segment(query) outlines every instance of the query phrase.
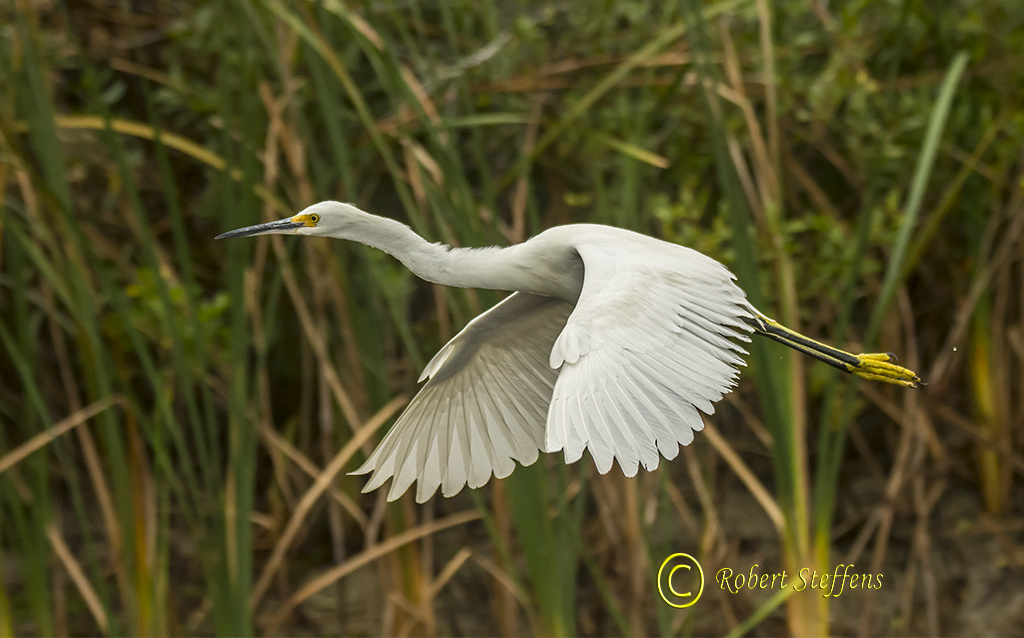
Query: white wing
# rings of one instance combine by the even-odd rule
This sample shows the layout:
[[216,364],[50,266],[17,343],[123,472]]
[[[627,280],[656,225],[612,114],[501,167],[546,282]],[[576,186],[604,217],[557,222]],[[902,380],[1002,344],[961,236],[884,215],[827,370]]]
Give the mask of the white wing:
[[726,267],[696,251],[676,246],[669,250],[639,250],[634,246],[583,244],[576,247],[584,263],[584,285],[576,306],[552,350],[550,365],[561,370],[556,382],[548,416],[545,448],[549,453],[563,449],[566,463],[576,462],[588,448],[601,474],[609,471],[615,458],[626,476],[635,476],[639,464],[651,471],[658,466],[660,454],[671,460],[678,454],[678,444],[687,445],[704,425],[698,411],[713,414],[713,404],[735,385],[744,350],[732,339],[749,340],[746,321],[756,313]]
[[445,497],[458,493],[468,483],[472,489],[484,485],[492,474],[502,479],[514,471],[514,460],[526,466],[535,462],[544,443],[544,424],[558,371],[548,366],[551,349],[574,306],[552,298],[516,292],[472,321],[430,360],[420,379],[430,378],[363,466],[352,474],[374,473],[362,491],[367,492],[378,488],[390,477],[394,477],[387,500],[396,500],[417,480],[416,501],[425,503],[440,486]]

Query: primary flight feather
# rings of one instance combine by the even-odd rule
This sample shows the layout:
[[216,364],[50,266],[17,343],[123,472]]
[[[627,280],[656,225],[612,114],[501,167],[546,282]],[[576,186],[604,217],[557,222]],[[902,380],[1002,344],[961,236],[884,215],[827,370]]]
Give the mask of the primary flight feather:
[[294,217],[228,232],[217,239],[275,233],[326,236],[360,242],[392,254],[420,278],[443,285],[513,291],[507,298],[473,320],[429,361],[420,380],[428,380],[357,474],[373,473],[363,491],[376,489],[392,478],[388,499],[397,499],[417,481],[416,500],[423,503],[440,488],[445,497],[511,474],[516,462],[529,466],[541,452],[563,451],[566,463],[576,462],[588,449],[600,473],[607,473],[616,461],[626,476],[657,468],[661,457],[671,460],[704,427],[700,413],[713,414],[715,402],[734,387],[750,333],[765,335],[840,369],[871,379],[915,388],[920,379],[912,371],[894,364],[891,354],[849,354],[790,331],[752,307],[726,267],[697,251],[619,228],[590,224],[556,226],[522,243],[505,248],[456,248],[428,242],[402,223],[361,211],[350,204],[328,201],[310,206]]

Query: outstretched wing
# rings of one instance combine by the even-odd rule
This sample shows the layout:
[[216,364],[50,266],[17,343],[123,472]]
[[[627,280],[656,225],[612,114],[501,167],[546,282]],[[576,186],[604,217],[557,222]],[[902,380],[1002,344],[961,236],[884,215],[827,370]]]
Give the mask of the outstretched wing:
[[576,248],[584,264],[584,281],[580,298],[551,351],[551,368],[560,368],[548,415],[545,449],[549,452],[563,450],[566,463],[576,462],[588,448],[600,473],[607,473],[616,459],[626,476],[635,476],[639,464],[650,471],[658,467],[660,455],[672,460],[678,453],[678,444],[687,445],[704,425],[698,411],[713,414],[713,404],[735,385],[744,350],[733,340],[749,341],[747,320],[756,313],[726,267],[700,253],[681,247],[646,251],[627,246],[585,244]]
[[440,488],[446,497],[457,493],[468,483],[472,489],[484,485],[492,474],[502,479],[514,471],[514,460],[526,466],[535,462],[544,443],[544,424],[558,371],[549,366],[550,351],[574,306],[552,298],[516,292],[472,321],[430,360],[420,380],[430,378],[356,475],[374,472],[363,491],[368,492],[380,487],[389,477],[394,477],[388,496],[389,502],[398,498],[417,480],[416,500],[422,504]]

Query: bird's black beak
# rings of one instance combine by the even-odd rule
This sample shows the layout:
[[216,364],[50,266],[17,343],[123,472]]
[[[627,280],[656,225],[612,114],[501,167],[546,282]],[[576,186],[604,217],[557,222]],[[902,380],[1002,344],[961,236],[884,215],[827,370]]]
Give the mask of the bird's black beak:
[[306,225],[304,222],[296,222],[291,218],[251,226],[234,230],[219,235],[214,239],[220,239],[251,236],[272,233],[286,233],[294,229],[300,228]]

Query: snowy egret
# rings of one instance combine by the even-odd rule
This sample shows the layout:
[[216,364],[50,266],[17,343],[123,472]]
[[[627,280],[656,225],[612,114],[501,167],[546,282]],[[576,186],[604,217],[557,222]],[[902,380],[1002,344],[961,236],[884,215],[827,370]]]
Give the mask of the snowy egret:
[[357,474],[374,473],[363,491],[372,491],[393,477],[387,500],[397,499],[417,480],[416,500],[423,503],[440,488],[446,497],[510,474],[518,462],[526,466],[538,460],[538,451],[564,451],[565,462],[574,463],[588,449],[600,473],[607,473],[616,460],[626,477],[657,468],[661,455],[670,460],[704,427],[700,413],[713,414],[713,404],[734,387],[745,350],[736,342],[749,341],[750,332],[766,336],[837,368],[862,377],[915,388],[920,380],[914,372],[895,364],[890,354],[851,354],[807,338],[776,323],[751,305],[724,265],[694,250],[622,229],[594,224],[575,224],[551,228],[525,242],[505,248],[455,248],[427,241],[400,222],[366,213],[349,204],[329,201],[312,205],[293,217],[223,233],[217,239],[277,233],[335,237],[359,242],[391,254],[422,279],[443,285],[513,291],[508,297],[473,320],[429,361],[419,380],[429,379]]

